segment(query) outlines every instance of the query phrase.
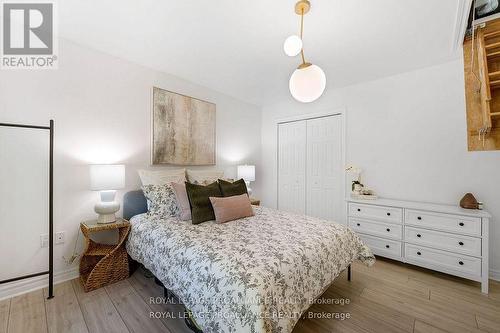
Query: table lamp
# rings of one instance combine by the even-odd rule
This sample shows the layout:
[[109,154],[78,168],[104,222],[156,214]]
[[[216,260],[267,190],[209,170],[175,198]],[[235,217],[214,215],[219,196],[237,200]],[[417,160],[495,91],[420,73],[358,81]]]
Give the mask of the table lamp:
[[120,209],[120,203],[115,200],[116,190],[125,188],[125,165],[90,165],[90,172],[91,190],[95,191],[99,191],[100,197],[100,202],[96,203],[94,209],[98,216],[97,223],[111,223],[116,221],[115,213]]
[[237,168],[237,175],[238,179],[244,179],[245,183],[246,183],[247,191],[250,197],[252,190],[250,187],[250,183],[251,181],[255,181],[255,166],[253,165],[239,165]]

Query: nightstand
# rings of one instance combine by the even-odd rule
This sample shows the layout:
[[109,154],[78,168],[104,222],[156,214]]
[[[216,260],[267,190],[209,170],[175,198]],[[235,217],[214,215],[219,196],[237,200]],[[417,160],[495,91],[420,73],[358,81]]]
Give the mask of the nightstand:
[[260,199],[250,197],[250,201],[252,205],[260,206]]
[[[81,281],[86,292],[97,289],[109,284],[125,279],[129,277],[129,269],[127,252],[125,248],[125,241],[130,230],[130,224],[127,220],[121,219],[117,219],[117,221],[109,224],[97,224],[97,220],[89,221],[80,224],[80,228],[85,238],[86,243],[85,250],[82,255],[79,268]],[[94,241],[90,238],[90,234],[110,230],[117,230],[119,235],[119,239],[117,244],[101,244]]]

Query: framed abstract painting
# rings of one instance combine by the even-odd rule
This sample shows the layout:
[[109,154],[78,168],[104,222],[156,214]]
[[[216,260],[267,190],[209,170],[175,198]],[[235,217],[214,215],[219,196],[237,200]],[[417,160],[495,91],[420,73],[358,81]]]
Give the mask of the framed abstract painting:
[[153,91],[152,140],[152,164],[191,165],[216,165],[216,104],[154,87]]

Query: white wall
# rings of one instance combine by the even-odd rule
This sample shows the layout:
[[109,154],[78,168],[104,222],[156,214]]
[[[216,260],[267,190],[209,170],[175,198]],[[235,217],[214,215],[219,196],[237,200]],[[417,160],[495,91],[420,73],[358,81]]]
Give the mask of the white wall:
[[[485,209],[492,213],[490,250],[491,266],[496,276],[500,277],[500,199],[498,192],[500,181],[500,152],[468,152],[464,89],[463,66],[462,59],[448,63],[336,90],[327,90],[324,96],[315,103],[304,105],[290,99],[271,106],[264,107],[262,111],[262,200],[264,205],[276,207],[276,137],[275,120],[291,116],[346,108],[346,163],[356,165],[364,169],[363,182],[383,197],[450,204],[457,204],[465,192],[473,192],[477,199],[485,203]],[[330,73],[329,80],[335,80],[334,75]]]
[[[63,255],[69,256],[72,251],[79,224],[82,220],[94,218],[93,206],[97,198],[97,193],[89,191],[88,164],[99,163],[124,163],[127,167],[127,190],[139,188],[139,180],[135,170],[150,165],[150,136],[151,92],[154,86],[203,99],[217,104],[217,164],[229,176],[235,176],[237,163],[257,164],[257,182],[251,184],[256,196],[260,196],[261,116],[260,108],[244,103],[220,93],[173,76],[148,69],[117,58],[75,44],[65,40],[60,40],[59,69],[40,71],[0,71],[0,122],[47,124],[50,118],[55,119],[55,231],[66,231],[66,244],[55,246],[55,270],[60,273],[70,268],[62,260]],[[23,244],[18,247],[39,247],[39,243]],[[2,247],[18,244],[0,244],[0,254]],[[119,191],[120,199],[125,191]],[[9,268],[0,266],[1,271]]]

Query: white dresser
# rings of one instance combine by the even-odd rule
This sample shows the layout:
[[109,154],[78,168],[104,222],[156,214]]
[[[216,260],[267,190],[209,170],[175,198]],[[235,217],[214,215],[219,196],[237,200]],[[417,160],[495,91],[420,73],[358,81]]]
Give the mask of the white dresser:
[[488,293],[488,276],[489,272],[488,253],[489,220],[491,216],[485,211],[463,209],[457,206],[443,205],[386,199],[368,200],[360,200],[348,199],[347,206],[348,225],[356,231],[376,255],[401,261],[457,276],[481,282],[481,289],[483,293]]

